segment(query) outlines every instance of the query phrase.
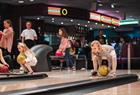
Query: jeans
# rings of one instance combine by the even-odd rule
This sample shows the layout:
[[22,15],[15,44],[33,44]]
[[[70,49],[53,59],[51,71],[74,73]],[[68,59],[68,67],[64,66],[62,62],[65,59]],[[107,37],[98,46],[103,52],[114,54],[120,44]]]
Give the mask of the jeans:
[[68,68],[69,67],[73,67],[74,65],[74,61],[72,55],[70,55],[70,48],[67,48],[65,51],[65,60]]

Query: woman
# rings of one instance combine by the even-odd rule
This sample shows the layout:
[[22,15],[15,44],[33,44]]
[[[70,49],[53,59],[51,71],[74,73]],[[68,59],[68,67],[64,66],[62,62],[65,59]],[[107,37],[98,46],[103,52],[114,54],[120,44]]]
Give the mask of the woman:
[[9,66],[11,70],[12,68],[13,70],[13,61],[11,57],[11,52],[13,44],[13,41],[14,33],[11,20],[7,19],[8,20],[4,20],[3,25],[4,23],[4,28],[3,33],[1,30],[0,33],[2,36],[0,42],[0,48],[2,49],[4,58],[6,62],[11,66]]
[[73,62],[72,57],[70,54],[71,45],[69,40],[68,37],[68,36],[65,29],[64,28],[60,28],[59,31],[59,36],[61,37],[61,41],[59,47],[59,49],[57,49],[65,54],[65,58],[67,65],[69,71],[72,67],[73,70],[75,70],[75,67]]
[[92,53],[92,57],[94,69],[92,73],[93,77],[95,75],[97,75],[97,70],[99,65],[101,65],[102,59],[106,58],[104,59],[108,60],[108,63],[110,64],[108,64],[111,70],[110,73],[111,76],[115,76],[116,74],[117,63],[117,59],[115,50],[112,46],[108,45],[101,45],[100,42],[95,40],[95,42],[94,40],[91,44]]

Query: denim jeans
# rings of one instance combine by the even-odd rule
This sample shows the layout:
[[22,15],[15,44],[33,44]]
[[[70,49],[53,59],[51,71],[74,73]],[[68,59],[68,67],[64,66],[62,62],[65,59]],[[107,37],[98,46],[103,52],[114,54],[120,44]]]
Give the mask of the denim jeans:
[[68,68],[69,67],[73,67],[74,65],[74,61],[72,55],[70,55],[70,48],[67,48],[65,51],[65,60]]

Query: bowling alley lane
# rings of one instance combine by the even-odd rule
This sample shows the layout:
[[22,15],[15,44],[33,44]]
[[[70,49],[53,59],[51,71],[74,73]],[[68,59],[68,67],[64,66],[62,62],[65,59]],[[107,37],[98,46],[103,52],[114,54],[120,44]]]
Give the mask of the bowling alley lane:
[[[25,90],[30,89],[37,88],[45,86],[57,85],[58,83],[58,85],[61,84],[74,82],[79,81],[94,80],[99,79],[99,77],[98,77],[91,78],[90,76],[90,72],[91,74],[90,70],[88,71],[74,71],[76,72],[70,71],[71,72],[67,71],[63,70],[63,71],[58,70],[54,70],[50,72],[47,72],[48,76],[47,78],[34,80],[24,80],[10,81],[0,82],[1,86],[0,84],[0,92],[7,92],[12,91]],[[117,75],[130,73],[126,70],[118,70],[117,73]],[[130,72],[133,74],[138,74],[140,77],[140,73],[136,73],[140,71],[135,70]]]
[[132,83],[119,86],[114,87],[107,89],[101,90],[94,92],[86,94],[84,95],[140,95],[140,81]]

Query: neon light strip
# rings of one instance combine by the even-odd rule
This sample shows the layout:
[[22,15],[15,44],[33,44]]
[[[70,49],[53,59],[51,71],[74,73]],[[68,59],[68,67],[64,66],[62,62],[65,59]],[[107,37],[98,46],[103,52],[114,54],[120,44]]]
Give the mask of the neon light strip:
[[48,14],[51,15],[59,15],[60,17],[61,13],[60,11],[61,9],[62,8],[54,7],[48,7]]
[[139,24],[139,21],[137,20],[122,20],[121,22],[120,20],[120,25],[128,25],[135,24]]

